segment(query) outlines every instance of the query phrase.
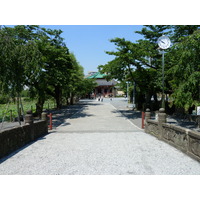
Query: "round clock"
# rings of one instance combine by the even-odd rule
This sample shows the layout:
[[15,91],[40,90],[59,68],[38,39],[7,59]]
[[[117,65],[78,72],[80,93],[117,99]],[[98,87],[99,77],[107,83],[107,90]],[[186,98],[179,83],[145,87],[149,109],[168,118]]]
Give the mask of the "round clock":
[[157,43],[158,41],[158,44],[161,49],[166,49],[170,47],[171,43],[170,39],[166,36],[164,35],[160,37],[159,36]]

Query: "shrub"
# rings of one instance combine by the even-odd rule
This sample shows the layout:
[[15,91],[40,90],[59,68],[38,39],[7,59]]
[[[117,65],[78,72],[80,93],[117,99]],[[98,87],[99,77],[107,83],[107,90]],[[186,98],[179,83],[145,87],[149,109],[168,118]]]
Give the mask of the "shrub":
[[6,96],[1,95],[0,98],[0,104],[4,104],[8,103],[9,99],[9,98],[10,97]]

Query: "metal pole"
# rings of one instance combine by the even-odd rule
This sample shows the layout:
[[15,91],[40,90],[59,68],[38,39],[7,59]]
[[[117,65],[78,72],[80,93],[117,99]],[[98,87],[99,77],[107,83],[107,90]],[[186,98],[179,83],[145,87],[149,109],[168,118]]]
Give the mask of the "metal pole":
[[133,107],[135,107],[135,106],[136,98],[135,100],[136,94],[136,82],[134,80],[133,93]]
[[128,101],[128,81],[127,83],[127,103]]
[[165,108],[165,103],[164,90],[164,49],[162,52],[162,108]]

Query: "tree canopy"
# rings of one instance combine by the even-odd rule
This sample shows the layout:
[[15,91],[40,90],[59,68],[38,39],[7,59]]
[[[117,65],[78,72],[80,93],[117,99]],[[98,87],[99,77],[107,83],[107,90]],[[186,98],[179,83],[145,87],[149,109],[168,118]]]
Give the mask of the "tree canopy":
[[170,77],[169,82],[171,87],[173,91],[172,97],[175,99],[173,103],[179,107],[183,107],[186,109],[188,109],[194,105],[197,106],[200,102],[200,59],[199,55],[200,49],[200,31],[197,31],[192,34],[188,36],[184,37],[180,43],[174,44],[167,58],[170,60],[168,70],[168,77]]
[[[186,108],[186,112],[192,106],[200,104],[200,93],[199,70],[199,66],[200,62],[199,57],[199,48],[200,44],[199,37],[200,34],[198,30],[199,25],[170,26],[168,25],[149,25],[144,27],[141,31],[137,31],[134,33],[143,35],[143,39],[139,40],[134,43],[123,38],[116,38],[109,40],[116,45],[116,51],[110,52],[106,51],[107,54],[116,56],[113,60],[104,65],[99,65],[99,70],[105,73],[105,72],[109,74],[109,78],[115,78],[122,82],[130,81],[132,85],[136,84],[136,98],[138,107],[141,108],[143,103],[143,108],[152,104],[152,96],[155,104],[158,100],[157,96],[162,90],[162,55],[157,43],[158,38],[163,35],[169,36],[172,42],[172,46],[165,51],[165,86],[164,90],[165,94],[171,97],[170,105],[174,105],[178,107]],[[156,109],[158,109],[160,105],[156,105]]]
[[[44,102],[50,96],[54,98],[57,104],[57,108],[61,108],[63,100],[84,94],[85,94],[89,91],[83,86],[84,78],[83,67],[77,62],[75,55],[72,54],[67,47],[61,35],[63,31],[59,30],[46,29],[36,25],[19,25],[21,26],[7,27],[0,28],[0,49],[1,53],[0,60],[0,94],[8,94],[11,96],[19,96],[24,87],[28,87],[31,97],[36,98],[37,99],[36,110],[39,115],[42,111]],[[91,83],[91,89],[94,85]]]

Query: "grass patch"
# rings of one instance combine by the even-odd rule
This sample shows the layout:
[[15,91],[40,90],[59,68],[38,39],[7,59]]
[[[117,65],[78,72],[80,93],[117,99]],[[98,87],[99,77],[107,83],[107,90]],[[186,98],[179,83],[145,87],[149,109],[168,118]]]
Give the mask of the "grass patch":
[[[0,121],[1,123],[4,116],[4,121],[13,121],[15,117],[16,118],[18,114],[17,113],[17,105],[13,103],[8,104],[10,105],[4,104],[0,104]],[[27,99],[22,99],[22,103],[24,111],[25,114],[28,110],[32,110],[32,112],[35,112],[36,110],[36,102],[35,100],[31,101],[27,101]],[[45,101],[44,105],[44,109],[50,109],[55,108],[55,102],[52,100],[47,100],[49,101]],[[8,106],[8,110],[7,108]],[[7,113],[6,111],[7,109]]]

